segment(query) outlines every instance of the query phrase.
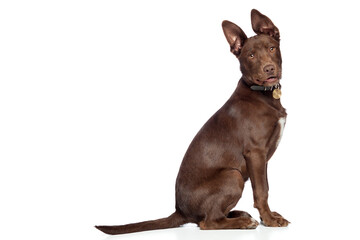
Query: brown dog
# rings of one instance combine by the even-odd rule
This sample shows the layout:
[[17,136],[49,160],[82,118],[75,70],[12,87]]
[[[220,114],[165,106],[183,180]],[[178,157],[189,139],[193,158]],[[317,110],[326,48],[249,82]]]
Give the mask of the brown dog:
[[252,28],[257,35],[248,39],[245,33],[236,25],[228,21],[222,23],[223,30],[232,52],[240,60],[240,68],[243,75],[230,99],[211,117],[194,138],[187,151],[182,162],[176,182],[176,212],[166,218],[138,223],[118,226],[95,226],[100,230],[108,234],[119,234],[150,230],[176,227],[189,222],[198,224],[201,229],[255,229],[259,224],[248,213],[241,211],[231,211],[241,197],[245,182],[250,176],[254,199],[254,205],[259,211],[261,220],[265,226],[278,227],[287,226],[289,222],[279,214],[271,211],[268,205],[268,194],[267,165],[269,160],[277,148],[285,125],[286,113],[280,102],[280,89],[281,67],[282,61],[279,46],[280,37],[278,29],[269,18],[254,9],[251,13]]

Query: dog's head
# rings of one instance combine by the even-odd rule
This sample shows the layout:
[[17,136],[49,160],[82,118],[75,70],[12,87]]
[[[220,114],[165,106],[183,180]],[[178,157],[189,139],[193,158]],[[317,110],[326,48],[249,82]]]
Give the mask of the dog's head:
[[274,25],[270,19],[258,11],[254,9],[251,12],[251,16],[252,28],[257,35],[248,38],[241,28],[229,21],[223,21],[222,25],[225,36],[230,46],[231,52],[239,59],[241,71],[246,82],[251,85],[269,86],[273,86],[278,84],[280,80],[282,71],[281,68],[282,61],[279,47],[280,39],[279,29]]

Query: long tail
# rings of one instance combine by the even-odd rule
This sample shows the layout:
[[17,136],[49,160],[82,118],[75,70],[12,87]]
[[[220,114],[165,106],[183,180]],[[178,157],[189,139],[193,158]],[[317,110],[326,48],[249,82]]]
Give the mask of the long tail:
[[136,223],[124,225],[112,226],[94,226],[98,229],[104,233],[113,235],[120,234],[130,233],[143,231],[152,230],[171,228],[178,227],[188,222],[186,220],[180,213],[176,212],[169,216],[169,217],[156,220],[147,221]]

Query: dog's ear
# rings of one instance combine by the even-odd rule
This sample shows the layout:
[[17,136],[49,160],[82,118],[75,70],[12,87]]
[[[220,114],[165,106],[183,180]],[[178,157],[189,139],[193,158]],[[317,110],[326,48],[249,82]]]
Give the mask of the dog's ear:
[[235,24],[229,21],[226,20],[222,22],[222,27],[226,38],[230,46],[230,49],[232,53],[236,56],[240,55],[241,50],[244,45],[245,41],[247,38],[246,34],[242,31],[242,29]]
[[260,34],[267,34],[274,38],[278,41],[280,40],[280,34],[278,29],[268,17],[262,14],[258,11],[255,9],[254,8],[251,12],[251,17],[252,27],[255,33]]

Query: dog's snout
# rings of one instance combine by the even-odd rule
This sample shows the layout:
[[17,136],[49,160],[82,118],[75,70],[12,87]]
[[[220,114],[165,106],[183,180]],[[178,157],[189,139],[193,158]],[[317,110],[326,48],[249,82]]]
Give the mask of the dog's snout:
[[268,74],[273,74],[275,70],[275,66],[271,64],[267,64],[269,65],[266,65],[263,69],[264,72]]

